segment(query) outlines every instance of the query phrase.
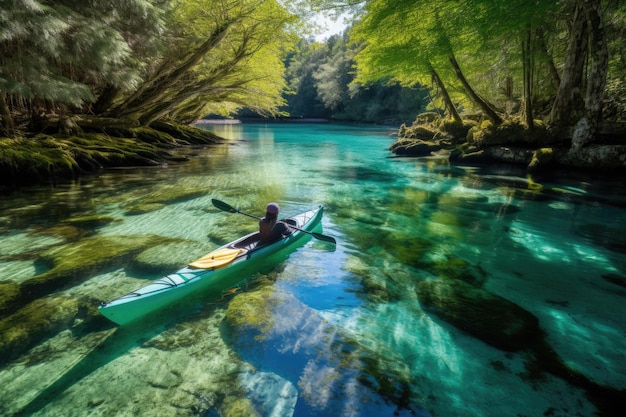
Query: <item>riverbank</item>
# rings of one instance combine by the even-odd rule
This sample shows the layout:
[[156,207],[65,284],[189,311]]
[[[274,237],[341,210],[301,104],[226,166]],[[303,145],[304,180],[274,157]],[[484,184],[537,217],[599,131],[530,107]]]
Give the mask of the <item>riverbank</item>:
[[181,147],[214,145],[220,143],[222,139],[206,130],[170,122],[157,122],[145,127],[117,120],[83,117],[73,121],[61,120],[46,127],[40,133],[9,138],[0,138],[0,186],[7,186],[53,182],[59,180],[76,178],[83,174],[95,172],[104,168],[140,166],[155,166],[185,161],[186,157],[176,157],[173,151]]
[[398,138],[389,148],[395,155],[420,157],[434,155],[448,158],[452,163],[475,164],[505,163],[525,167],[528,172],[562,168],[608,172],[624,172],[626,168],[626,125],[604,126],[598,136],[596,142],[582,146],[573,146],[572,139],[555,134],[545,125],[538,121],[532,129],[515,120],[506,121],[497,127],[489,122],[468,118],[462,124],[442,119],[435,113],[426,113],[417,117],[416,121],[409,127],[403,125],[398,132]]

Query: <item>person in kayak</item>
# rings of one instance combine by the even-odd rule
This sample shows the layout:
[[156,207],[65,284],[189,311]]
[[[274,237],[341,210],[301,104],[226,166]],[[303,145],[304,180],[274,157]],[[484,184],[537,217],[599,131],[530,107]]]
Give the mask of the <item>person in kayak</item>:
[[277,219],[280,209],[277,203],[270,203],[267,205],[265,217],[261,218],[259,222],[260,242],[262,244],[273,242],[291,234],[293,232],[286,223],[278,220]]

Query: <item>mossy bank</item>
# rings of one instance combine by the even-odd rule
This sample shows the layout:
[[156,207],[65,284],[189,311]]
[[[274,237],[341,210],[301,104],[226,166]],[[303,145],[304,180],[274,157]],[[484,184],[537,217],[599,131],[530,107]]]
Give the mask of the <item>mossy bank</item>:
[[37,133],[19,135],[12,138],[0,138],[0,185],[32,184],[73,178],[105,168],[139,166],[151,166],[184,161],[184,158],[174,157],[173,150],[183,147],[215,145],[223,140],[206,130],[170,122],[156,122],[147,127],[113,119],[80,117],[57,122]]

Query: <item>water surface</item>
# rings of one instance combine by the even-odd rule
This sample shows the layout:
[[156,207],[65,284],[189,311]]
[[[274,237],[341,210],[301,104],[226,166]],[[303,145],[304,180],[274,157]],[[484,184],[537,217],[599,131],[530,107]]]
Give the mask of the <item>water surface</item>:
[[[0,202],[0,286],[5,297],[0,305],[0,347],[5,357],[0,364],[0,415],[67,416],[512,416],[591,416],[598,408],[589,395],[589,383],[611,392],[626,389],[624,300],[626,295],[626,189],[617,179],[557,176],[531,178],[514,168],[453,166],[436,158],[416,159],[390,157],[390,128],[295,124],[209,126],[229,141],[221,146],[183,150],[190,162],[164,167],[105,171],[68,184],[3,191]],[[176,269],[256,227],[254,219],[218,211],[210,203],[215,197],[252,214],[261,215],[267,201],[278,202],[287,216],[324,204],[323,232],[338,239],[336,248],[313,239],[216,294],[202,294],[123,329],[97,318],[97,302],[112,299]],[[542,342],[499,347],[418,300],[419,294],[431,280],[444,292],[459,285],[503,302],[508,311],[486,309],[473,320],[479,324],[520,307],[537,320]],[[582,385],[554,371],[554,361],[590,382]],[[555,354],[538,361],[539,344]],[[506,334],[506,322],[491,331]],[[460,299],[438,294],[452,304]]]

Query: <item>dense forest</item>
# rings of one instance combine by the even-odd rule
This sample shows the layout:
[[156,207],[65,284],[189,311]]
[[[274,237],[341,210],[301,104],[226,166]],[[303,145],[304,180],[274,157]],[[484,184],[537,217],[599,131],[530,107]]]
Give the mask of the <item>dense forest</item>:
[[281,109],[292,118],[319,118],[337,121],[343,121],[390,124],[398,125],[413,121],[417,114],[426,110],[428,89],[418,83],[404,86],[388,77],[384,79],[364,84],[355,82],[355,56],[358,50],[357,46],[349,41],[349,36],[347,32],[343,35],[336,35],[323,42],[301,40],[285,60],[288,89],[284,96],[287,104]]
[[[53,174],[72,175],[110,164],[149,162],[162,158],[159,148],[197,141],[208,142],[216,140],[181,126],[207,115],[231,116],[244,109],[266,117],[312,117],[394,123],[414,122],[400,128],[401,139],[393,152],[418,155],[442,147],[461,157],[484,155],[517,162],[547,165],[553,162],[584,168],[623,169],[626,163],[626,141],[622,125],[626,115],[626,55],[623,42],[626,25],[626,4],[615,0],[537,0],[530,7],[527,1],[471,0],[460,2],[448,0],[325,0],[282,2],[275,0],[96,0],[90,2],[27,0],[11,0],[0,5],[0,140],[0,175],[16,177],[26,164],[34,177]],[[348,11],[352,19],[346,33],[321,43],[308,40],[313,13],[338,14]],[[128,149],[129,142],[110,138],[130,139],[144,143],[140,149]],[[428,108],[428,115],[415,116]]]

